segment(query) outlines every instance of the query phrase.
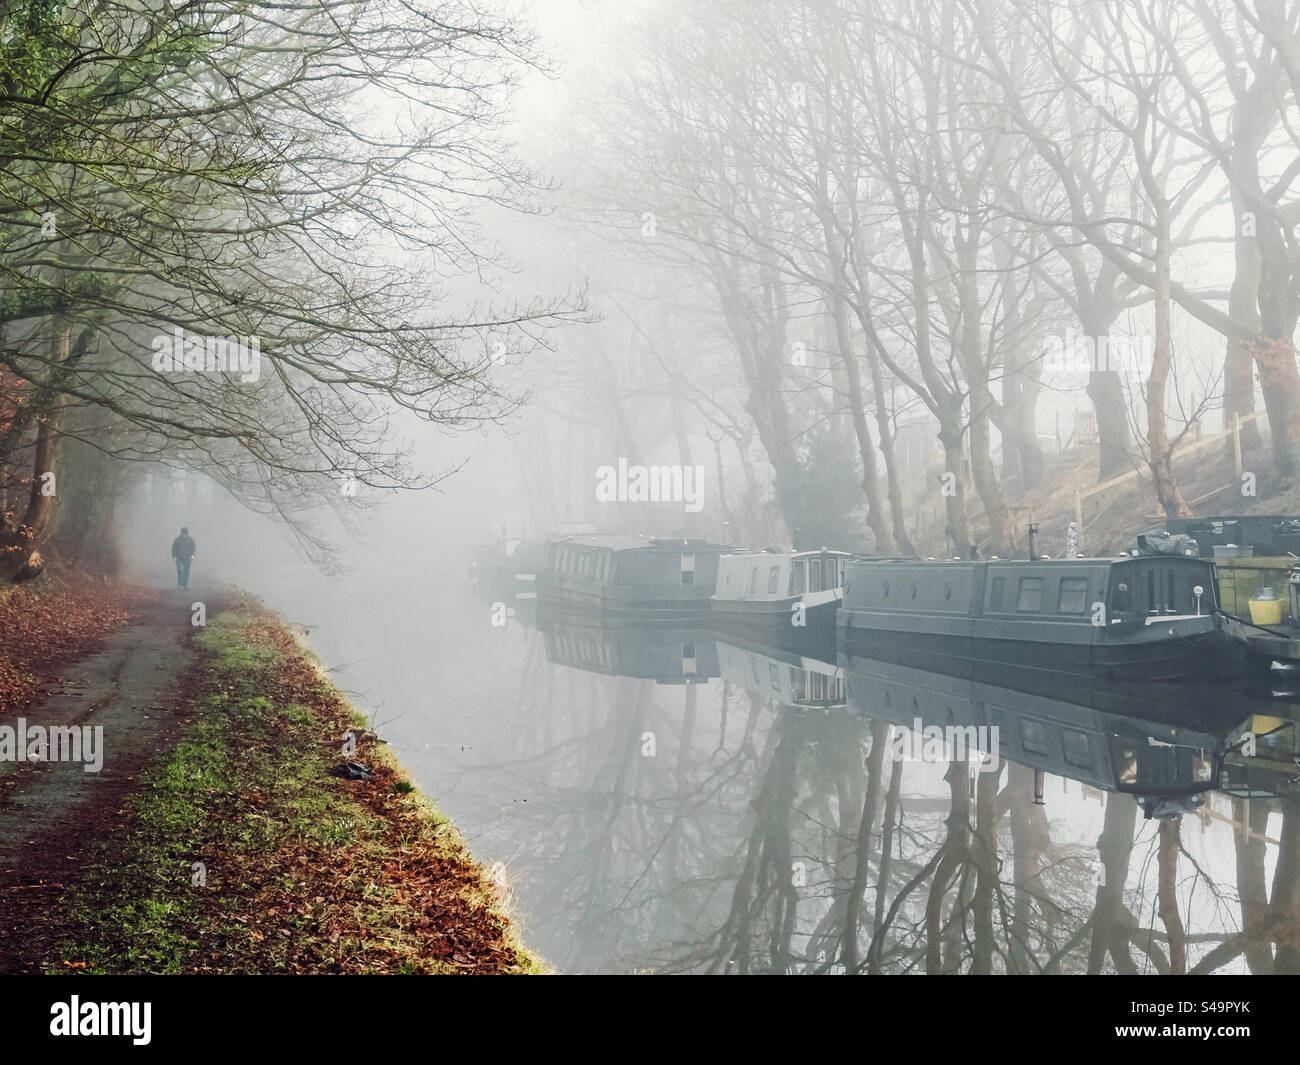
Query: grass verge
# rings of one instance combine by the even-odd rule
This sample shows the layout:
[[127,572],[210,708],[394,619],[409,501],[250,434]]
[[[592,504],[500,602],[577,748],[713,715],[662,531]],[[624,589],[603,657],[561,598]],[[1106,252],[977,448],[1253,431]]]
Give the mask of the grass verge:
[[[506,912],[506,889],[477,864],[452,826],[409,781],[405,772],[284,626],[254,603],[242,602],[214,616],[194,641],[200,655],[190,722],[179,744],[147,770],[122,814],[123,831],[101,845],[93,863],[60,900],[70,930],[45,966],[46,972],[163,973],[536,973],[543,964],[524,947]],[[330,767],[344,760],[362,761],[374,771],[370,779],[356,782],[328,775]],[[340,755],[343,737],[350,730],[358,736],[356,754]]]

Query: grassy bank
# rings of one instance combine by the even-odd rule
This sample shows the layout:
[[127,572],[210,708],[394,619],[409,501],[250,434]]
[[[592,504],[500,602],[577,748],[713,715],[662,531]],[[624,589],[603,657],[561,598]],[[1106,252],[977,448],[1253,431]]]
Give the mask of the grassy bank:
[[[199,656],[183,740],[146,771],[122,815],[122,831],[103,844],[87,873],[67,890],[60,904],[69,930],[44,968],[49,972],[202,973],[489,973],[541,971],[540,963],[521,944],[489,875],[476,863],[453,828],[407,779],[403,769],[376,738],[363,731],[354,754],[340,754],[344,733],[366,725],[282,624],[253,604],[243,603],[212,617],[195,641]],[[371,779],[356,782],[329,775],[329,768],[344,760],[360,761],[374,770]]]

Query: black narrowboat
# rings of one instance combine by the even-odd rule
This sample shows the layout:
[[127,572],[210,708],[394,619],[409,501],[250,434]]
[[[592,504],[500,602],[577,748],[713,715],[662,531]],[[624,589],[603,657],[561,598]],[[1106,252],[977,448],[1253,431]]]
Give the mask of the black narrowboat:
[[994,681],[1008,668],[1047,678],[1067,674],[1150,681],[1172,681],[1220,672],[1233,675],[1238,667],[1219,610],[1215,565],[1207,560],[1173,555],[1150,555],[1130,558],[927,562],[854,558],[848,562],[838,626],[841,650]]
[[665,539],[584,533],[548,542],[537,586],[542,618],[599,616],[606,622],[689,624],[708,620],[720,556],[735,549],[700,539]]
[[712,606],[713,622],[719,629],[781,644],[809,642],[833,647],[836,616],[841,602],[845,564],[851,556],[846,552],[828,551],[741,551],[720,557]]
[[1142,535],[1165,532],[1175,535],[1188,535],[1196,540],[1201,557],[1215,557],[1214,547],[1231,545],[1252,548],[1255,556],[1284,557],[1289,554],[1300,554],[1300,518],[1289,515],[1223,515],[1194,518],[1177,518],[1164,520],[1160,524],[1146,529]]

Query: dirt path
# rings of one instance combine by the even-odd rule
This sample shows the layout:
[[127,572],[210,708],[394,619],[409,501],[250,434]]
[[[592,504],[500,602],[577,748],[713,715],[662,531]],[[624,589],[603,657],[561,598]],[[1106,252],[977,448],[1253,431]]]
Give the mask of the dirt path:
[[102,726],[102,765],[98,772],[86,772],[84,761],[0,761],[0,973],[36,972],[46,944],[42,914],[51,912],[67,880],[78,873],[89,843],[100,837],[111,837],[120,825],[123,804],[142,768],[175,742],[186,706],[183,685],[192,662],[190,604],[200,595],[165,592],[139,606],[128,625],[105,638],[97,652],[59,668],[45,698],[21,712],[0,716],[0,726],[18,727],[20,717],[32,726]]

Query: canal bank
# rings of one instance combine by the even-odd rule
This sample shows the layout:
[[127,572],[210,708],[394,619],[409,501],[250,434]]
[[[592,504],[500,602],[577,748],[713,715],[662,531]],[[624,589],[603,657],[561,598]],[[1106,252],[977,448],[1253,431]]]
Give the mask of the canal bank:
[[[34,897],[58,888],[57,900],[41,908],[41,935],[31,940],[36,968],[44,972],[155,973],[521,973],[542,971],[541,962],[524,947],[507,913],[509,889],[475,861],[455,829],[408,779],[408,774],[283,623],[252,600],[237,600],[214,612],[187,642],[194,656],[174,702],[170,742],[151,753],[113,809],[92,811],[85,818],[83,854],[61,883],[34,885]],[[362,780],[331,774],[344,762],[361,763],[370,773]],[[54,846],[77,846],[76,831]],[[6,920],[22,916],[8,904]]]

